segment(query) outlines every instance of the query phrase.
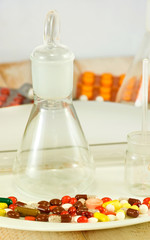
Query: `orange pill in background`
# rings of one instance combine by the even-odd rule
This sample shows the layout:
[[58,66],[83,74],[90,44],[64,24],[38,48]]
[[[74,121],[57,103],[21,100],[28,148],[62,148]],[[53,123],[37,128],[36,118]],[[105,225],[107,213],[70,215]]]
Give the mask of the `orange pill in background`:
[[100,94],[110,94],[111,90],[111,88],[109,87],[102,87],[101,85],[100,90]]
[[87,85],[93,85],[93,84],[95,80],[95,74],[92,72],[84,72],[82,76],[82,82]]
[[81,95],[83,95],[87,96],[89,100],[92,99],[93,95],[93,92],[91,91],[83,91],[82,90]]
[[97,207],[102,205],[103,203],[104,202],[100,199],[96,198],[92,198],[87,200],[86,201],[86,207],[89,209],[95,209]]
[[124,93],[123,100],[126,101],[130,101],[131,99],[131,91],[127,91]]
[[111,97],[111,94],[100,94],[100,95],[104,100],[105,101],[109,101]]
[[101,78],[101,82],[100,82],[102,86],[106,86],[104,87],[108,86],[106,87],[111,87],[113,82],[113,78],[112,74],[108,73],[103,73],[105,74],[102,74]]
[[82,87],[82,91],[93,91],[93,86],[85,85],[83,83]]
[[25,220],[34,221],[35,221],[36,218],[32,216],[27,216],[26,215]]
[[136,79],[137,78],[133,77],[129,79],[127,85],[127,89],[132,89],[134,87],[136,80]]

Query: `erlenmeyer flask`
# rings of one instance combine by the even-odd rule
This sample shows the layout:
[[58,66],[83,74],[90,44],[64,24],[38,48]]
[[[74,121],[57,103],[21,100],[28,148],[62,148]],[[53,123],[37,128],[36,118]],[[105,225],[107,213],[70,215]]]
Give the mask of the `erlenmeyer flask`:
[[31,56],[32,66],[32,77],[34,93],[34,104],[26,127],[20,148],[15,159],[14,166],[15,181],[17,186],[25,192],[32,195],[43,196],[70,194],[78,193],[89,187],[94,175],[94,170],[93,159],[90,152],[89,147],[82,130],[79,121],[72,103],[72,99],[71,95],[73,86],[73,66],[74,54],[65,46],[59,44],[58,40],[59,36],[59,20],[57,12],[51,10],[46,17],[44,37],[44,45],[37,47],[33,52]]
[[[146,33],[145,33],[140,47],[128,71],[121,87],[118,92],[116,99],[117,102],[132,102],[136,104],[134,105],[141,106],[142,102],[141,86],[142,80],[142,62],[144,58],[146,58],[150,59],[150,0],[147,0],[147,5],[146,24]],[[149,102],[150,100],[150,93],[149,95]]]

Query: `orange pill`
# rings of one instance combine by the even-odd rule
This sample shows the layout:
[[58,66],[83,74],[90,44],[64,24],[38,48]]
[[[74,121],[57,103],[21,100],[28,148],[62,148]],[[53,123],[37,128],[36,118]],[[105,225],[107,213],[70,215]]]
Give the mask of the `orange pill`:
[[84,74],[83,72],[82,78],[82,82],[86,84],[87,85],[93,85],[93,84],[95,80],[95,78],[94,80],[95,76],[93,72],[85,72]]
[[93,91],[93,86],[86,85],[82,85],[82,91]]
[[34,221],[35,221],[36,218],[32,216],[25,216],[25,220]]
[[85,95],[89,98],[87,99],[91,99],[93,95],[93,92],[87,91],[82,91],[81,95]]
[[127,91],[124,93],[123,100],[126,101],[130,101],[131,99],[131,91]]
[[100,87],[100,93],[103,94],[110,94],[111,90],[111,88],[109,87]]
[[97,207],[102,205],[103,203],[103,201],[102,200],[97,198],[95,198],[91,199],[93,198],[86,200],[86,207],[89,209],[95,209]]
[[127,89],[132,89],[134,86],[136,79],[137,78],[133,77],[130,79],[129,80],[127,84]]
[[108,73],[104,73],[103,75],[102,73],[101,80],[101,85],[107,87],[105,86],[110,87],[111,87],[113,82],[113,79],[112,74]]
[[111,97],[111,94],[100,94],[101,97],[103,97],[104,101],[109,101]]

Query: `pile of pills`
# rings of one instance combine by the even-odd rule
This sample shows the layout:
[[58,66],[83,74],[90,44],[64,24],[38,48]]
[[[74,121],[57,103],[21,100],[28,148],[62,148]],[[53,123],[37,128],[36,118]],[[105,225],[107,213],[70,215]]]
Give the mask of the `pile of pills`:
[[6,198],[0,198],[0,217],[7,217],[17,219],[22,219],[30,221],[36,221],[56,223],[92,223],[114,221],[119,220],[123,220],[127,218],[134,218],[148,216],[150,207],[150,197],[145,198],[142,202],[138,199],[130,198],[121,198],[117,200],[113,200],[109,197],[99,198],[97,196],[84,194],[79,194],[74,197],[64,196],[60,199],[55,198],[48,201],[43,200],[38,202],[29,202],[25,203],[17,200],[17,198],[13,196]]

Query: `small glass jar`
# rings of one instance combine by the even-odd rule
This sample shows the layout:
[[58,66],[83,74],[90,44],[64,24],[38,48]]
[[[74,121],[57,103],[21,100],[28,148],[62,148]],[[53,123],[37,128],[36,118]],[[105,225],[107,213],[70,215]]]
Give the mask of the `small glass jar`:
[[127,139],[128,143],[127,144],[126,158],[125,167],[125,181],[129,191],[133,194],[136,195],[142,196],[146,196],[150,195],[150,131],[145,134],[139,131],[137,132],[133,132],[129,134],[128,133]]

